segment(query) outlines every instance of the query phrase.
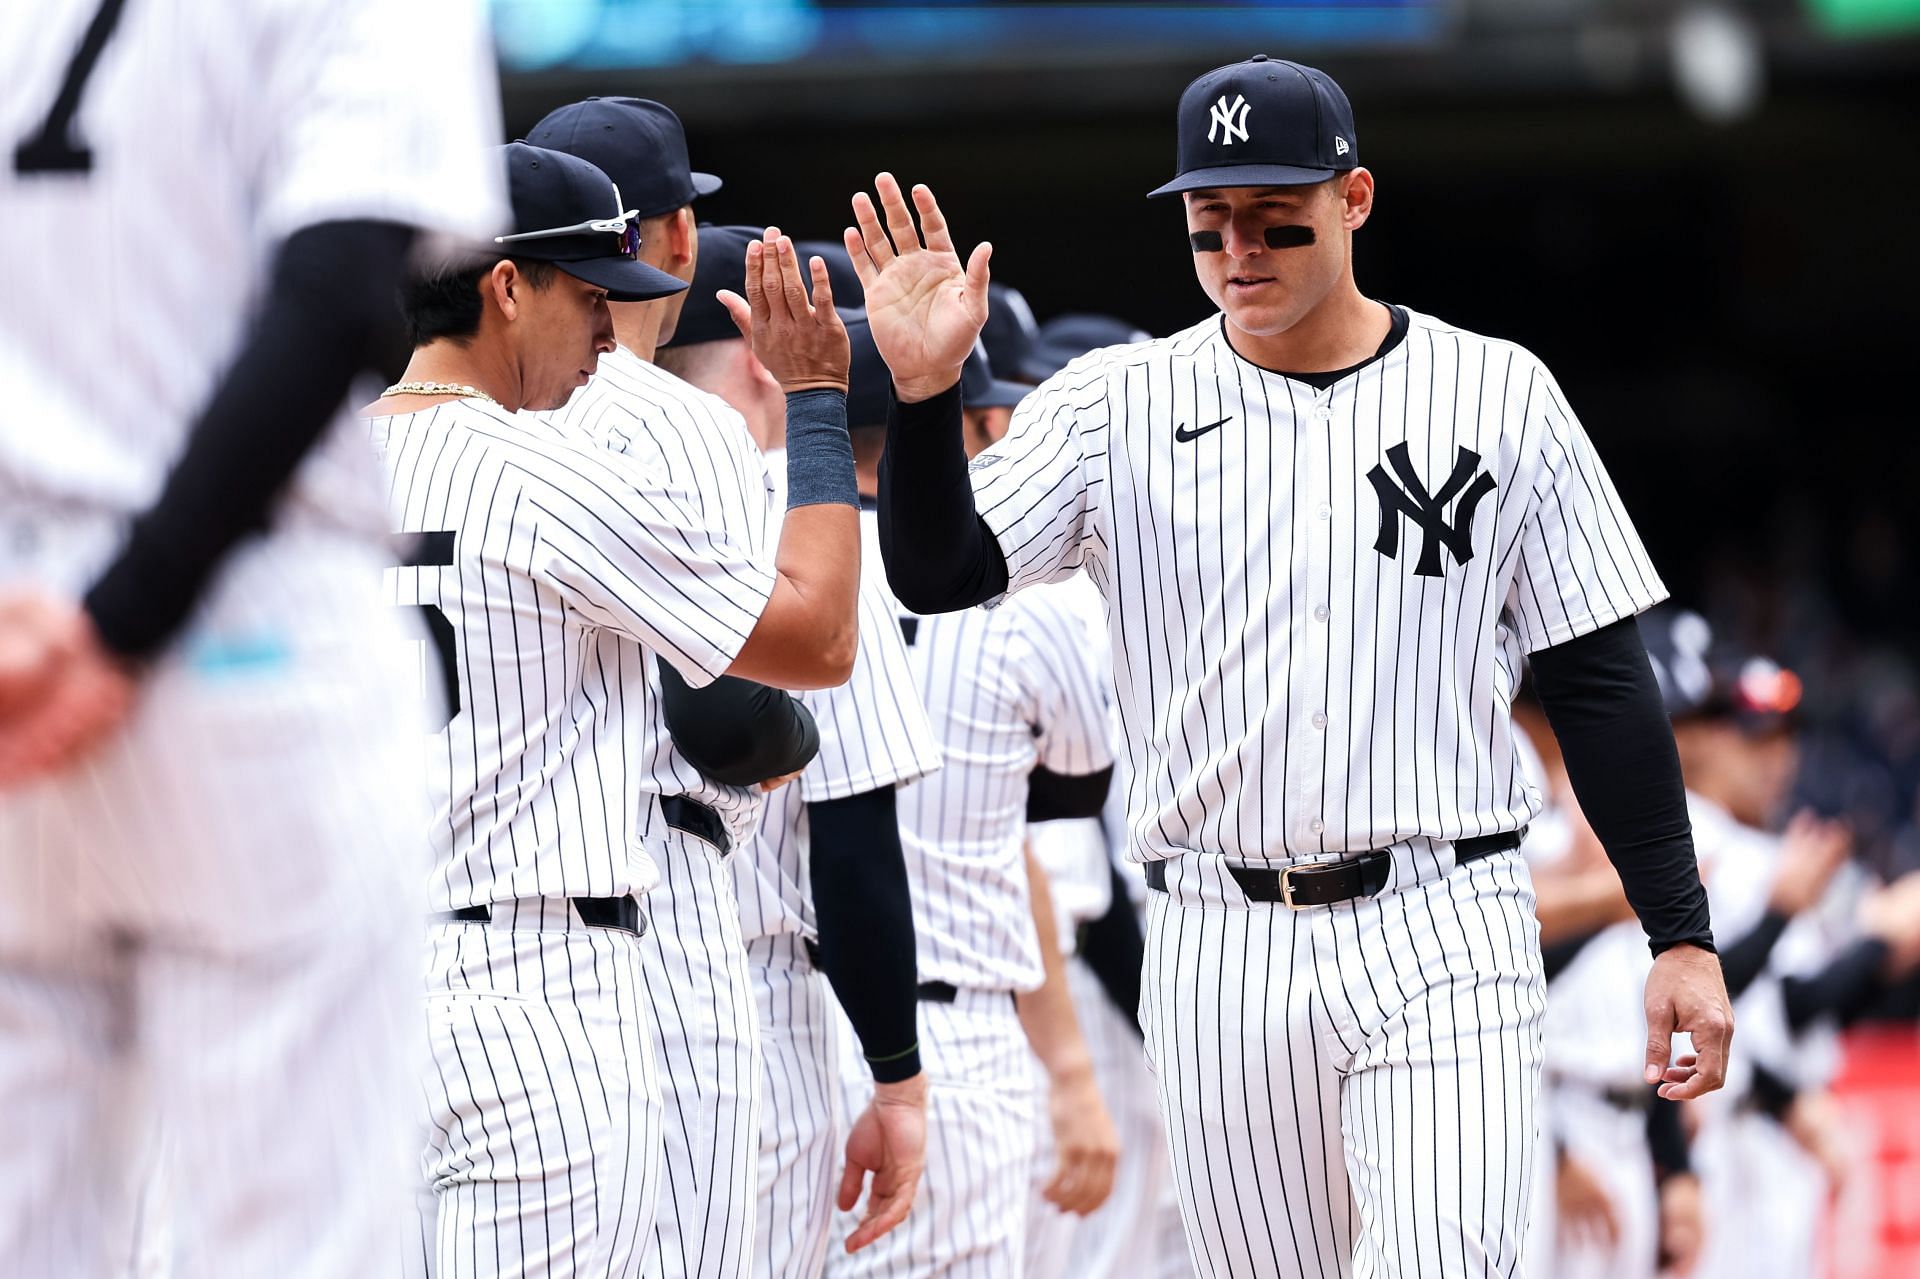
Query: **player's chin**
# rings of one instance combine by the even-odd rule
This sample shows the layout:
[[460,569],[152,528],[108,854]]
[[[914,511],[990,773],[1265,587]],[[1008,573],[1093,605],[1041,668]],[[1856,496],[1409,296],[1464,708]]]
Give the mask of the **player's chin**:
[[1242,332],[1256,336],[1270,336],[1286,332],[1298,322],[1299,312],[1283,294],[1270,299],[1253,299],[1228,297],[1223,308],[1235,328]]

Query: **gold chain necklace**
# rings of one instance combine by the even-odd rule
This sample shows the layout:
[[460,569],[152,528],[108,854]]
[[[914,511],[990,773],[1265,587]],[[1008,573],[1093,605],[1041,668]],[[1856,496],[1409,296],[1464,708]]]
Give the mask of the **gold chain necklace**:
[[467,398],[477,398],[498,406],[498,401],[484,391],[470,385],[431,381],[402,381],[386,388],[382,396],[406,394],[431,396],[446,395]]

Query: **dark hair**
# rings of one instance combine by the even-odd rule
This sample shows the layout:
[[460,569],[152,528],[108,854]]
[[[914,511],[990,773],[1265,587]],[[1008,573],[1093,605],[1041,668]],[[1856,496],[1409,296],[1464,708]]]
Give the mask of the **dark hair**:
[[448,339],[461,346],[477,334],[483,308],[477,285],[503,260],[511,260],[534,289],[545,289],[558,272],[553,264],[542,261],[497,258],[469,265],[443,265],[409,279],[402,289],[401,304],[410,343],[416,348],[438,339]]

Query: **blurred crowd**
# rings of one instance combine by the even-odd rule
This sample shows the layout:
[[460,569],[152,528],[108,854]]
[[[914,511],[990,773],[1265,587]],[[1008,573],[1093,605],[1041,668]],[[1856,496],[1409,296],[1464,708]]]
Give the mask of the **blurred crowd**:
[[1920,968],[1920,871],[1888,874],[1847,817],[1807,802],[1812,795],[1842,796],[1871,737],[1853,737],[1851,757],[1828,746],[1869,725],[1822,726],[1818,754],[1807,749],[1814,707],[1844,705],[1844,698],[1811,682],[1840,676],[1844,663],[1807,675],[1718,635],[1702,614],[1670,606],[1642,618],[1643,634],[1673,722],[1695,840],[1736,1018],[1733,1060],[1725,1090],[1693,1104],[1664,1103],[1640,1081],[1640,995],[1650,957],[1616,877],[1580,813],[1544,715],[1524,696],[1516,715],[1534,749],[1529,764],[1548,806],[1524,845],[1534,874],[1548,978],[1545,1119],[1532,1255],[1543,1276],[1601,1275],[1806,1276],[1822,1273],[1830,1205],[1871,1154],[1832,1101],[1844,1031],[1868,1017],[1893,1015]]

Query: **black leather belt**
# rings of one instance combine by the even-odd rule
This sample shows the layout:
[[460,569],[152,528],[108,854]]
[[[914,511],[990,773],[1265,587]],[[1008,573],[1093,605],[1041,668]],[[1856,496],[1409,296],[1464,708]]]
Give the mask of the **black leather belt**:
[[[647,929],[647,921],[636,898],[629,895],[616,898],[594,897],[577,897],[569,899],[582,920],[587,926],[612,928],[643,936]],[[482,903],[439,914],[438,919],[453,922],[490,922],[492,917],[491,907]]]
[[[1343,861],[1272,869],[1230,866],[1226,868],[1250,901],[1284,904],[1293,909],[1325,905],[1375,895],[1385,887],[1391,874],[1392,854],[1384,850],[1373,850]],[[1522,830],[1453,841],[1457,864],[1464,864],[1501,852],[1519,848],[1526,831]],[[1154,861],[1145,865],[1145,878],[1149,888],[1166,892],[1166,862]]]
[[725,855],[731,851],[730,841],[724,822],[716,811],[706,804],[685,796],[662,796],[659,802],[661,813],[668,826],[706,841]]
[[[923,1002],[950,1004],[957,1002],[960,991],[955,984],[943,981],[921,982],[917,988],[917,998]],[[1010,991],[1004,992],[1017,1008],[1017,993]]]

